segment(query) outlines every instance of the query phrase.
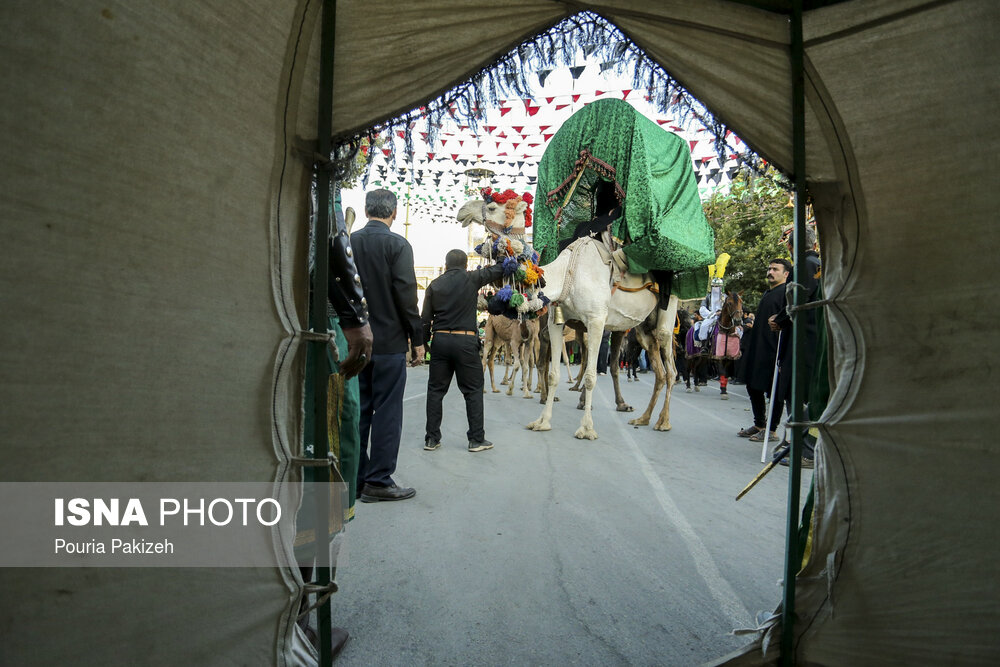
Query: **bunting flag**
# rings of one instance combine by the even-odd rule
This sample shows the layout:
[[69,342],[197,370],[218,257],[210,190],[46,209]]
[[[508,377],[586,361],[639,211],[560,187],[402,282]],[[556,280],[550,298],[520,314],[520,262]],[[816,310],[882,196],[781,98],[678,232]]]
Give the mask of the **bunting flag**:
[[579,79],[582,74],[586,68],[586,65],[582,66],[578,66],[569,68],[571,75],[574,81]]
[[540,87],[544,87],[545,81],[548,76],[553,70],[540,69],[542,70],[538,70],[537,75]]

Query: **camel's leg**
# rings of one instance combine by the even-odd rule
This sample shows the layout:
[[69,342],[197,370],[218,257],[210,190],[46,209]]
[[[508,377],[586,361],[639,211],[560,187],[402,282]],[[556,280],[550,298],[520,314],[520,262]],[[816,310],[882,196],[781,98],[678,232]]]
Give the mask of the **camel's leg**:
[[665,311],[659,311],[655,335],[658,341],[662,353],[666,386],[663,406],[658,419],[654,427],[655,430],[666,431],[671,429],[669,418],[669,407],[672,390],[676,382],[677,371],[676,366],[675,351],[673,343],[673,325],[676,316],[677,300],[675,296],[671,296],[668,307]]
[[535,358],[534,357],[530,339],[522,348],[521,367],[522,381],[521,385],[522,393],[522,397],[526,399],[532,399],[533,395],[530,389],[531,385]]
[[544,342],[540,347],[537,364],[537,388],[534,390],[540,394],[540,402],[544,403],[547,397],[547,383],[548,367],[550,362],[551,350],[551,346]]
[[[584,413],[580,426],[574,435],[579,439],[587,439],[592,440],[597,439],[598,435],[593,425],[592,412],[592,403],[597,374],[597,364],[602,336],[596,335],[588,335],[586,339],[587,343],[583,357],[586,361],[586,367],[583,376],[583,385],[585,389],[585,400]],[[605,322],[605,316],[598,316],[590,319],[587,323],[588,331],[593,332],[602,332]]]
[[653,335],[640,327],[636,329],[637,339],[646,351],[655,377],[653,392],[645,411],[640,416],[628,421],[632,425],[648,425],[653,409],[666,380],[658,342]]
[[508,351],[510,352],[511,368],[511,375],[507,387],[506,396],[512,396],[519,365],[519,361],[517,351],[517,346],[511,340],[508,344]]
[[[487,353],[485,359],[485,364],[489,370],[491,388],[493,393],[499,393],[499,389],[496,388],[495,382],[494,369],[496,349],[492,344],[486,348]],[[485,386],[484,387],[484,393],[486,393]]]
[[[569,389],[572,391],[580,391],[584,376],[584,370],[589,363],[589,342],[592,337],[577,331],[577,339],[580,343],[581,352],[580,369],[574,385]],[[596,361],[597,354],[593,355]]]
[[625,402],[620,390],[620,368],[617,361],[620,356],[621,350],[625,337],[625,332],[613,332],[610,341],[610,359],[616,361],[610,365],[615,395],[616,407],[617,411],[624,412],[630,412],[634,409]]
[[[548,365],[546,401],[541,414],[538,419],[528,424],[527,428],[537,431],[546,431],[551,430],[551,420],[556,389],[560,379],[561,364],[551,358]],[[551,341],[562,341],[564,325],[554,323],[555,318],[550,318],[548,326],[551,353]],[[563,349],[565,354],[565,345]]]

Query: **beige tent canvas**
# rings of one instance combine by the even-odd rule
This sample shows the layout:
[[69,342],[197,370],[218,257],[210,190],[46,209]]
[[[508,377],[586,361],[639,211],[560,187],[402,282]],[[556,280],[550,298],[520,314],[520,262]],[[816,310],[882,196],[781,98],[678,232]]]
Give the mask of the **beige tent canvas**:
[[[300,437],[309,171],[294,146],[316,134],[320,2],[215,0],[201,3],[6,2],[0,7],[3,162],[0,358],[3,480],[294,480],[286,463]],[[993,202],[998,150],[998,4],[989,0],[850,0],[804,3],[805,170],[822,242],[834,392],[821,420],[813,549],[796,583],[795,656],[804,664],[986,664],[1000,662],[1000,567],[995,556],[1000,448],[993,437],[989,394],[998,360],[990,298],[998,243]],[[337,7],[333,134],[347,139],[438,98],[575,12],[590,9],[612,23],[765,158],[788,173],[793,170],[789,0],[510,2],[342,0]],[[315,661],[294,632],[293,614],[302,583],[294,569],[137,570],[3,570],[2,661],[16,663],[308,664]],[[777,623],[733,662],[764,664],[777,659]],[[157,601],[143,613],[123,615],[137,592]],[[373,26],[382,33],[378,48],[369,48]]]

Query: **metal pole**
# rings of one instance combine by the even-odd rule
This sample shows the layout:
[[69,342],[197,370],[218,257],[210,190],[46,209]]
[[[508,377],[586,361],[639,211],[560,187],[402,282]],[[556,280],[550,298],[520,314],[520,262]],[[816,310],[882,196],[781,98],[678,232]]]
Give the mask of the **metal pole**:
[[[312,289],[311,326],[315,332],[328,332],[328,289],[330,221],[332,182],[332,171],[319,169],[317,181],[317,194],[318,206],[315,235],[315,270]],[[317,130],[318,134],[318,154],[324,158],[332,157],[332,139],[334,51],[336,0],[323,0],[321,18],[321,39]],[[327,586],[332,578],[329,548],[330,477],[328,467],[319,467],[315,469],[316,513],[315,532],[316,561],[315,578],[318,585]],[[312,341],[308,344],[313,346],[314,410],[314,458],[325,459],[330,455],[327,428],[328,380],[330,371],[327,360],[327,342]],[[332,666],[331,637],[332,626],[330,598],[317,608],[320,661],[319,666],[326,667]]]
[[[792,310],[792,406],[789,460],[789,474],[784,583],[780,661],[782,665],[796,665],[794,633],[795,605],[795,578],[801,566],[798,541],[802,443],[804,414],[803,407],[806,378],[801,377],[802,355],[805,351],[805,326],[797,311]],[[793,157],[795,203],[793,244],[795,258],[794,281],[798,286],[804,284],[805,258],[806,151],[803,22],[802,0],[794,0],[790,34],[791,50]],[[797,307],[804,296],[801,289],[792,289],[792,305]]]

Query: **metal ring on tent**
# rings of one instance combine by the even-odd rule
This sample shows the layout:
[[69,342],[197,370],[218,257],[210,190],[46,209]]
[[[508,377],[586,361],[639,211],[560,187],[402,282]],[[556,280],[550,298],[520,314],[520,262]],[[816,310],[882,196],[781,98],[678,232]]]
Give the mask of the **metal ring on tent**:
[[796,306],[788,306],[789,312],[793,312],[813,309],[833,304],[835,302],[831,299],[823,299]]
[[303,591],[307,596],[314,593],[321,594],[314,603],[309,606],[296,617],[300,619],[307,615],[313,610],[325,603],[331,596],[339,590],[336,582],[332,581],[325,585],[309,583],[304,584]]
[[328,467],[334,465],[333,455],[331,454],[326,458],[294,457],[290,458],[291,463],[305,467]]
[[340,360],[340,354],[337,346],[334,332],[317,332],[311,329],[306,331],[298,331],[299,335],[306,341],[313,341],[326,342],[330,348],[334,362]]

